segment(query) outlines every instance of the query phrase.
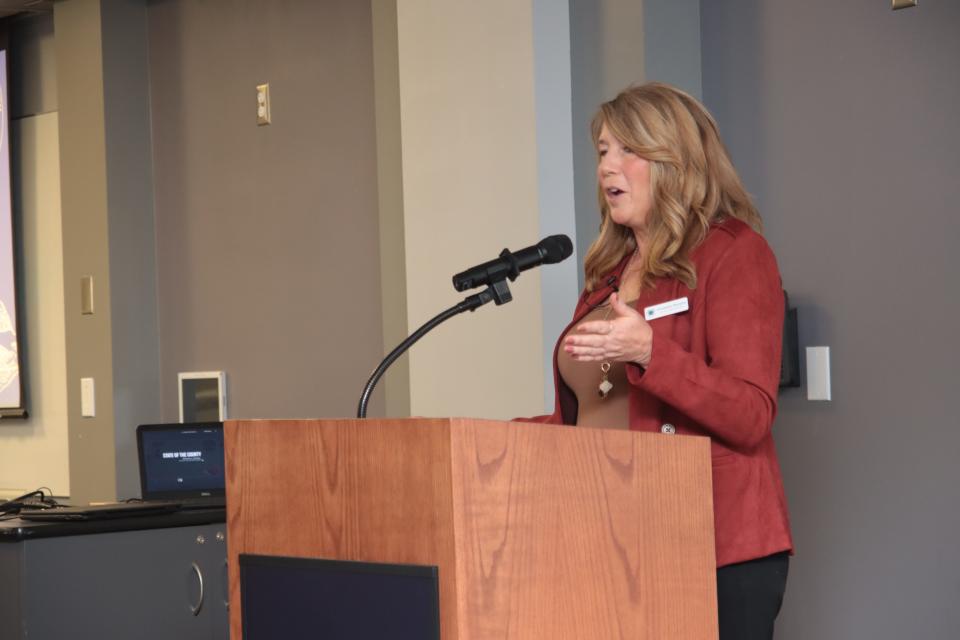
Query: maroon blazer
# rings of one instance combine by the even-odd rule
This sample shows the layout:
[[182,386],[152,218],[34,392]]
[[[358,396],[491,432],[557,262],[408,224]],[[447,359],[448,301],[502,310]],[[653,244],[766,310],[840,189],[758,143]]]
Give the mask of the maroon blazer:
[[[642,291],[635,307],[642,313],[646,307],[687,296],[690,310],[650,321],[653,332],[652,356],[646,369],[631,363],[626,365],[630,389],[629,404],[630,430],[699,435],[711,438],[717,565],[722,566],[793,549],[787,509],[771,428],[776,412],[784,310],[783,290],[775,258],[764,238],[738,219],[713,224],[704,241],[691,255],[697,274],[697,287],[691,290],[678,280],[659,278],[653,288]],[[531,419],[536,422],[576,424],[577,399],[556,370],[558,342],[553,355],[556,402],[554,414]],[[567,332],[617,287],[626,259],[609,276],[602,288],[582,294]]]

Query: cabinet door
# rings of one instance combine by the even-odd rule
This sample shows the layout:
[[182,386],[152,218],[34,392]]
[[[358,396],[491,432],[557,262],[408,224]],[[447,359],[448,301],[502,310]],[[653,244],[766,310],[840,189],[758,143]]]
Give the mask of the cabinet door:
[[[25,542],[24,620],[27,636],[32,639],[77,638],[149,638],[209,639],[213,632],[213,607],[196,607],[200,599],[200,581],[207,578],[201,551],[197,536],[206,536],[209,526],[199,526],[42,539]],[[209,587],[204,583],[205,599]]]

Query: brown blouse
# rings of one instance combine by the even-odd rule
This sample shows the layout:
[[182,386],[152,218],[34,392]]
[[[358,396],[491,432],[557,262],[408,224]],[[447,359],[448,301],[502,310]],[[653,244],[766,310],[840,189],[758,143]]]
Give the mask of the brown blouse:
[[[577,426],[623,429],[629,429],[629,386],[623,362],[612,362],[607,376],[613,386],[605,398],[600,396],[599,387],[602,379],[601,362],[577,362],[561,347],[558,352],[558,367],[561,378],[577,397],[578,405]],[[609,319],[609,304],[605,303],[586,314],[581,322]],[[636,300],[627,304],[634,306]],[[576,331],[576,325],[569,330]]]

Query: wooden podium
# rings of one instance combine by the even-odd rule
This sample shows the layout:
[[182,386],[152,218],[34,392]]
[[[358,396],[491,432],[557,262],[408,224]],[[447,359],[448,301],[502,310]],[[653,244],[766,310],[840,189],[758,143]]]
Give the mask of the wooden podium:
[[710,449],[706,438],[465,419],[301,420],[297,421],[227,421],[225,436],[231,636],[242,638],[238,555],[243,553],[438,566],[441,630],[443,640],[717,639]]

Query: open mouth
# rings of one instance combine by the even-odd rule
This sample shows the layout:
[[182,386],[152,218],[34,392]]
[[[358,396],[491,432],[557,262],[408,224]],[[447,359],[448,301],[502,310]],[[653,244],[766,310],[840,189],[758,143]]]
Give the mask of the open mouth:
[[613,197],[618,196],[624,193],[624,191],[618,188],[614,187],[604,189],[607,195]]

